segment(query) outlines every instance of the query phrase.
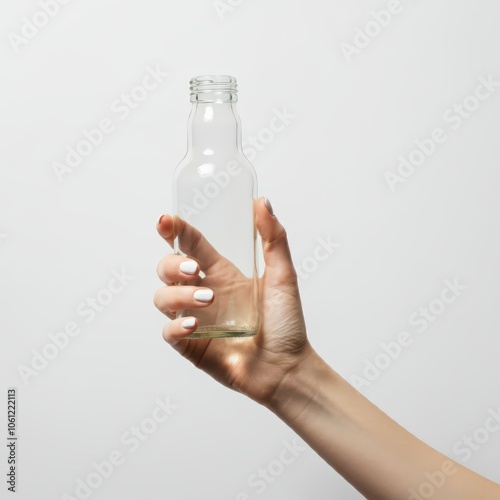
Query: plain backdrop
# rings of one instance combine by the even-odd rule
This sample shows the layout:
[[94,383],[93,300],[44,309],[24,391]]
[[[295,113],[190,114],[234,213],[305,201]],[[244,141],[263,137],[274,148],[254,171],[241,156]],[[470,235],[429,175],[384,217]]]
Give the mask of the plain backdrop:
[[[400,423],[441,452],[499,482],[500,432],[481,432],[489,412],[499,410],[500,377],[499,348],[499,164],[500,88],[495,87],[481,102],[472,97],[482,78],[500,83],[500,4],[493,0],[400,0],[400,10],[386,27],[376,28],[373,13],[387,8],[389,1],[288,0],[166,1],[71,0],[45,20],[37,0],[4,0],[0,8],[0,162],[1,426],[5,436],[7,387],[18,388],[18,497],[24,500],[76,497],[77,479],[85,480],[115,450],[125,459],[88,497],[94,499],[280,499],[351,500],[363,498],[309,449],[299,452],[292,463],[279,465],[281,451],[297,437],[269,411],[218,384],[180,357],[160,337],[166,319],[153,307],[152,296],[161,284],[155,273],[157,261],[170,250],[154,231],[159,214],[171,211],[171,175],[185,151],[189,78],[201,74],[229,74],[238,77],[243,139],[259,135],[268,141],[252,160],[259,178],[259,194],[268,196],[288,233],[295,264],[310,270],[299,282],[312,346],[345,378],[361,377],[374,360],[385,366],[360,391]],[[110,119],[114,127],[81,163],[59,181],[53,167],[103,119]],[[407,158],[438,127],[448,138],[391,190],[385,175],[397,172],[400,154]],[[24,381],[19,371],[72,321],[82,330],[38,372]],[[157,398],[179,406],[133,450],[122,438],[133,426],[150,425]],[[117,102],[141,82],[150,67],[169,74],[146,96],[128,113],[116,111]],[[105,289],[113,275],[124,271],[131,277],[123,291],[91,319],[85,302]],[[414,341],[387,364],[382,345],[393,341],[405,330]],[[265,131],[276,112],[285,110],[295,118],[269,141]],[[465,288],[451,305],[438,302],[447,279]],[[339,245],[326,261],[314,261],[314,251],[322,237]],[[437,312],[421,332],[409,319],[430,305]],[[366,26],[376,36],[347,59],[344,44],[362,44]],[[474,436],[473,451],[459,453],[466,435]],[[454,106],[465,101],[470,109],[459,122]],[[256,482],[260,469],[273,480]],[[1,470],[6,469],[7,451],[0,453]],[[24,27],[35,17],[41,28]],[[19,43],[23,28],[31,37]],[[1,498],[8,496],[2,479]]]

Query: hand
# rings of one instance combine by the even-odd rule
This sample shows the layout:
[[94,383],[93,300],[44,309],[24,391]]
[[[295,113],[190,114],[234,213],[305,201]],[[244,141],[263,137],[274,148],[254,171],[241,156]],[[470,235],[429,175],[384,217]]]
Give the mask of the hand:
[[[205,274],[227,282],[227,289],[230,290],[234,279],[241,275],[237,269],[214,249],[201,233],[178,217],[163,216],[157,226],[158,233],[173,247],[174,238],[178,237],[186,257],[179,255],[168,255],[158,264],[158,275],[165,285],[156,292],[154,300],[156,307],[172,320],[163,329],[163,338],[182,355],[224,385],[240,392],[262,404],[269,403],[284,377],[294,371],[302,361],[314,353],[307,339],[295,269],[292,262],[285,229],[268,209],[263,197],[255,202],[256,226],[261,236],[266,267],[263,276],[259,280],[259,306],[261,314],[261,324],[256,336],[244,338],[208,339],[191,339],[185,338],[196,330],[198,323],[196,318],[193,326],[188,328],[181,326],[187,317],[174,319],[177,310],[197,310],[201,314],[208,314],[211,307],[216,307],[217,297],[205,302],[199,302],[193,297],[196,291],[207,290],[210,283],[198,275],[200,269]],[[187,274],[179,269],[182,262],[193,260],[198,263],[194,274]],[[184,285],[173,285],[180,282]]]
[[[259,281],[261,325],[256,336],[241,338],[203,339],[186,339],[197,327],[197,320],[189,329],[182,326],[187,317],[175,319],[175,311],[188,309],[199,316],[217,308],[218,303],[224,305],[224,298],[235,282],[244,283],[249,280],[213,248],[200,232],[178,217],[163,216],[158,225],[158,232],[172,246],[177,235],[182,253],[188,256],[168,255],[159,264],[158,273],[165,285],[155,295],[155,305],[172,320],[163,330],[163,337],[181,354],[221,383],[235,389],[266,406],[287,424],[333,467],[368,499],[398,500],[402,498],[416,498],[411,489],[420,491],[430,478],[438,476],[442,482],[433,498],[448,499],[500,499],[500,487],[441,454],[413,436],[377,408],[329,367],[312,348],[307,339],[295,271],[292,262],[284,228],[268,210],[263,198],[255,202],[256,224],[262,239],[266,268],[263,276]],[[194,300],[194,291],[205,290],[210,283],[222,286],[215,297],[204,303]],[[182,273],[179,266],[190,258],[196,261],[194,274]],[[171,286],[180,282],[186,285]]]

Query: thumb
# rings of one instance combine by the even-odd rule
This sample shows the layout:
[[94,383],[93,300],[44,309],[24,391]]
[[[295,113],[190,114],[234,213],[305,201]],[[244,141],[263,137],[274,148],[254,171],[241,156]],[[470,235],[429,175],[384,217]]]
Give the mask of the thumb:
[[255,201],[256,223],[257,229],[262,239],[263,255],[266,266],[266,271],[271,271],[273,275],[280,278],[285,281],[296,281],[296,272],[292,260],[286,232],[282,225],[273,213],[272,206],[267,198],[262,197]]

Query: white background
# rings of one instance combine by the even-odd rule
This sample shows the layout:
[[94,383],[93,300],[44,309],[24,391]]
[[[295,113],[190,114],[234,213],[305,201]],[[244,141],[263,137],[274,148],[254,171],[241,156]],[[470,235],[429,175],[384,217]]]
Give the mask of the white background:
[[[363,29],[374,11],[386,8],[387,1],[242,1],[219,16],[211,0],[165,1],[72,0],[16,52],[11,36],[41,9],[36,1],[3,0],[0,11],[0,149],[1,437],[6,433],[6,387],[18,387],[18,497],[22,499],[58,499],[75,494],[77,478],[85,479],[113,450],[121,451],[126,461],[90,495],[92,499],[179,499],[236,500],[241,492],[253,499],[357,499],[362,497],[310,450],[304,451],[261,494],[248,482],[257,471],[278,459],[284,441],[292,443],[295,435],[270,412],[217,384],[170,349],[160,337],[165,318],[153,307],[152,296],[160,284],[155,272],[156,263],[169,250],[154,230],[158,215],[171,209],[171,175],[184,153],[189,100],[188,80],[196,74],[232,74],[238,78],[244,139],[268,126],[275,109],[286,109],[297,117],[252,160],[259,178],[259,192],[268,196],[288,232],[296,266],[312,256],[320,238],[330,238],[341,246],[300,284],[309,334],[313,346],[343,377],[362,376],[366,359],[373,360],[381,351],[380,343],[394,340],[402,330],[411,333],[414,342],[361,392],[408,429],[443,453],[499,482],[500,432],[492,433],[467,462],[452,449],[464,435],[473,433],[500,404],[498,223],[500,214],[498,137],[500,109],[500,88],[454,130],[443,118],[444,112],[473,93],[481,76],[499,81],[500,7],[495,0],[401,0],[402,12],[365,48],[348,63],[340,44],[353,43],[356,27]],[[383,174],[396,171],[399,156],[409,153],[438,126],[446,131],[448,139],[392,193]],[[60,183],[52,167],[103,118],[112,119],[116,129]],[[24,383],[18,370],[71,320],[82,330],[44,369]],[[159,396],[179,407],[134,453],[120,441],[122,434],[151,415]],[[109,106],[141,81],[148,65],[170,73],[124,121]],[[439,297],[446,278],[468,287],[422,334],[409,324],[409,316]],[[114,271],[124,270],[134,278],[88,325],[76,309],[106,287]],[[3,479],[0,497],[8,492]],[[6,451],[0,457],[6,471]]]

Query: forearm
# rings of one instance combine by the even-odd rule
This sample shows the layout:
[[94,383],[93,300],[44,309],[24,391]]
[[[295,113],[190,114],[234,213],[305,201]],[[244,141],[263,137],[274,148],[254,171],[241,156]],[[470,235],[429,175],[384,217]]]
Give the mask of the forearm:
[[[500,498],[500,487],[452,461],[413,436],[371,403],[329,367],[315,352],[311,351],[310,355],[295,371],[284,378],[268,407],[295,431],[321,456],[367,498],[389,500],[418,499],[422,496],[412,496],[412,489],[419,495],[419,489],[426,482],[432,485],[429,474],[433,476],[436,485],[434,493],[428,498],[439,499],[489,499]],[[421,492],[428,494],[429,490],[424,488]]]

